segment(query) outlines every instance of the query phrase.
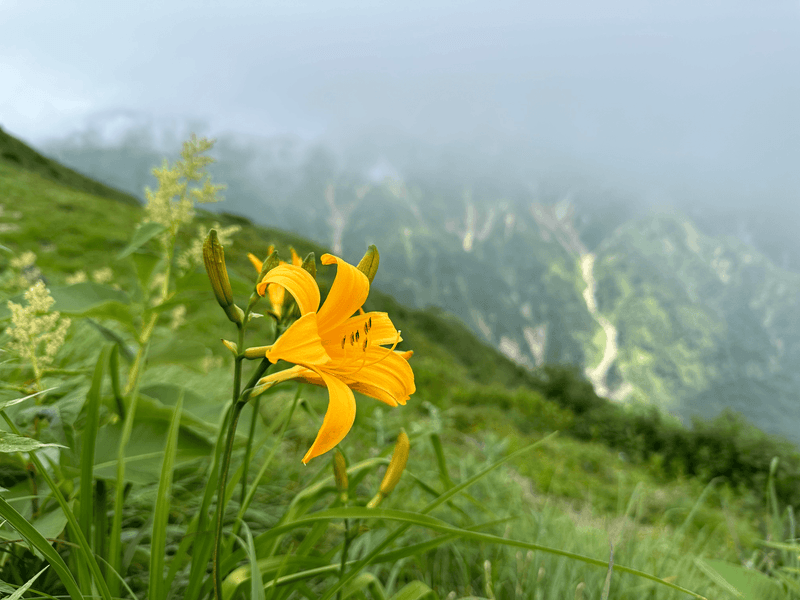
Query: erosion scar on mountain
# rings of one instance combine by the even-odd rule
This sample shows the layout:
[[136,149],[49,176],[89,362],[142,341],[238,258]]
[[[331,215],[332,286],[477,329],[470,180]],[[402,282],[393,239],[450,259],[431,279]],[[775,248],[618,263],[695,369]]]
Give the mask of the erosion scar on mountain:
[[591,253],[585,253],[580,256],[580,264],[582,276],[586,284],[586,288],[582,294],[589,312],[602,328],[605,334],[606,343],[601,361],[594,368],[587,366],[585,372],[592,383],[598,395],[605,397],[612,397],[617,400],[622,400],[631,391],[630,384],[626,382],[611,394],[606,381],[608,372],[616,359],[618,354],[617,337],[617,329],[611,322],[598,311],[595,294],[596,290],[596,283],[593,273],[595,255]]

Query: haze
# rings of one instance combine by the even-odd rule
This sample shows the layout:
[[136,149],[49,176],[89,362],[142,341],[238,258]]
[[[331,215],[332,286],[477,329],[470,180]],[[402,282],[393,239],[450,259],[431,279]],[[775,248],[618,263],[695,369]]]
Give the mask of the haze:
[[325,143],[346,155],[366,152],[395,161],[398,144],[429,149],[450,148],[478,163],[517,149],[515,167],[521,173],[537,164],[584,169],[636,186],[645,196],[693,198],[710,203],[768,204],[789,209],[796,204],[800,151],[800,8],[797,2],[620,2],[342,2],[127,2],[6,2],[2,4],[0,127],[35,144],[66,137],[114,114],[162,124],[201,123],[205,134],[288,135]]

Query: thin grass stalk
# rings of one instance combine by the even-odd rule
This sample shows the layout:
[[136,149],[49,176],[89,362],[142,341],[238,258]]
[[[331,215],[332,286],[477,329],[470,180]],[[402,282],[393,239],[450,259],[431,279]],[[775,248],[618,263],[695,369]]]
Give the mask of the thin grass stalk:
[[[141,371],[137,370],[133,389],[127,409],[120,438],[117,456],[117,466],[113,517],[109,543],[109,562],[112,569],[122,575],[122,552],[121,539],[125,478],[125,455],[127,444],[131,436],[139,395],[139,388]],[[110,583],[110,588],[114,596],[118,596],[120,591],[118,579],[113,579]],[[149,349],[149,343],[144,346],[144,358],[145,362]]]
[[172,485],[172,477],[176,455],[183,401],[183,391],[181,391],[177,401],[167,438],[161,474],[156,497],[151,540],[151,549],[148,599],[153,600],[160,600],[166,597],[168,590],[165,586],[164,573],[164,561],[166,546],[166,531],[170,505],[169,496]]
[[108,578],[107,562],[108,558],[107,546],[108,524],[107,512],[108,510],[108,494],[105,480],[97,479],[95,483],[94,514],[94,550],[97,556],[101,561],[100,567],[104,577]]
[[244,468],[241,481],[240,501],[240,505],[243,504],[247,494],[247,485],[249,465],[252,452],[252,447],[260,406],[261,397],[259,394],[254,401],[251,421],[248,436],[246,442],[245,453],[243,461]]
[[83,445],[81,458],[80,497],[79,519],[82,531],[87,540],[92,540],[91,531],[94,510],[93,501],[93,486],[94,478],[93,473],[96,439],[99,421],[99,409],[105,365],[110,348],[106,346],[101,351],[96,364],[87,398],[87,418],[82,439]]

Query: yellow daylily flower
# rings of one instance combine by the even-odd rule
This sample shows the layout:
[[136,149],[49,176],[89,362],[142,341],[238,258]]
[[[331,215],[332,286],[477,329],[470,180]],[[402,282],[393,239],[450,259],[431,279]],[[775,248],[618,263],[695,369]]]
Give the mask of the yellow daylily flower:
[[337,273],[325,303],[320,307],[320,292],[315,280],[308,272],[298,266],[285,264],[272,269],[257,286],[260,294],[271,285],[281,286],[295,298],[301,315],[264,353],[272,363],[283,360],[296,366],[261,378],[254,393],[260,393],[277,383],[290,380],[299,380],[328,388],[329,404],[321,427],[314,442],[302,460],[303,463],[334,448],[351,429],[355,416],[354,390],[393,406],[404,404],[415,390],[414,376],[408,360],[413,353],[393,350],[402,338],[387,314],[380,312],[364,312],[362,306],[368,297],[369,279],[355,267],[332,255],[326,254],[320,258],[323,265],[337,264]]
[[[279,319],[282,317],[283,306],[285,298],[285,290],[282,286],[275,284],[267,286],[267,292],[273,311]],[[258,273],[260,273],[264,262],[259,259],[252,253],[248,253],[248,257]],[[303,262],[301,257],[297,253],[293,247],[289,247],[292,257],[291,264],[297,266],[301,266]],[[274,245],[268,246],[267,257],[274,252]],[[287,264],[285,260],[279,262],[280,265]],[[263,296],[263,291],[258,292]]]

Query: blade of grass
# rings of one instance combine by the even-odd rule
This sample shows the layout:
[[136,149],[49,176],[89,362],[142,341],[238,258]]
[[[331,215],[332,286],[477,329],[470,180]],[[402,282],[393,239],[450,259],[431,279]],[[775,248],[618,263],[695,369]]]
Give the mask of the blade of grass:
[[94,549],[96,556],[102,560],[101,568],[105,577],[107,577],[107,571],[105,564],[108,558],[107,547],[108,521],[107,515],[108,497],[106,482],[102,479],[98,479],[95,484],[94,515]]
[[[117,467],[115,489],[114,508],[109,543],[109,562],[113,570],[123,576],[122,565],[122,524],[125,477],[125,455],[127,444],[131,435],[139,394],[140,376],[141,370],[137,370],[129,404],[125,411],[125,415],[117,455]],[[110,583],[110,588],[114,596],[119,596],[120,588],[118,579],[113,579]],[[149,350],[149,344],[146,344],[142,352],[142,364],[146,364],[147,355]]]
[[[532,450],[555,436],[557,431],[538,441],[514,452],[494,463],[460,484],[455,486],[430,503],[420,512],[420,516],[424,516],[451,498],[462,490],[468,487],[502,465],[519,456]],[[380,554],[387,547],[414,524],[409,522],[398,527],[391,533],[366,556],[357,563],[345,576],[325,591],[320,600],[328,600]],[[522,547],[533,550],[540,550],[601,566],[607,567],[607,562],[558,550],[520,542],[513,542],[504,538],[464,531],[477,541],[490,541],[507,545],[526,544]],[[623,567],[616,566],[617,571],[633,573],[698,598],[704,598],[699,595],[646,573]],[[441,532],[456,533],[455,528]],[[337,512],[350,509],[333,509]]]
[[412,581],[405,586],[390,598],[390,600],[418,600],[430,596],[437,598],[439,598],[432,589],[421,581]]
[[[45,480],[53,496],[66,516],[69,535],[76,541],[80,551],[77,555],[87,566],[91,573],[104,600],[111,600],[111,594],[88,542],[83,534],[78,521],[61,491],[35,452],[30,452],[29,455],[36,468],[39,475]],[[4,411],[0,413],[14,434],[20,435],[20,431]]]
[[6,597],[6,600],[18,600],[22,599],[23,595],[31,586],[36,580],[47,568],[47,566],[30,579],[24,584],[18,588],[10,595]]
[[[285,525],[276,527],[258,537],[262,540],[266,537],[277,536],[299,527],[307,527],[320,520],[365,519],[373,518],[400,521],[408,526],[416,525],[442,533],[449,534],[474,541],[498,544],[560,556],[602,568],[609,569],[609,562],[567,551],[538,544],[526,542],[454,527],[439,519],[415,512],[392,509],[370,509],[358,507],[328,509],[305,516]],[[651,574],[625,566],[614,564],[613,569],[618,572],[631,574],[660,584],[702,600],[707,600],[703,596]]]
[[101,351],[96,364],[86,402],[86,422],[82,436],[83,447],[81,457],[80,494],[79,520],[81,529],[87,540],[92,540],[91,529],[94,511],[93,485],[94,479],[93,473],[96,439],[99,421],[99,409],[105,365],[109,351],[109,346],[104,346]]
[[83,595],[65,562],[52,546],[31,524],[4,499],[0,496],[0,515],[24,538],[45,557],[56,572],[67,591],[71,600],[83,600]]
[[164,576],[164,565],[166,545],[166,531],[170,507],[170,496],[181,417],[184,392],[181,388],[167,436],[164,458],[155,503],[151,543],[148,599],[160,600],[166,596],[166,592]]
[[265,589],[262,581],[262,577],[255,548],[254,539],[250,530],[246,523],[242,523],[247,545],[247,552],[250,564],[251,591],[250,600],[266,600]]

